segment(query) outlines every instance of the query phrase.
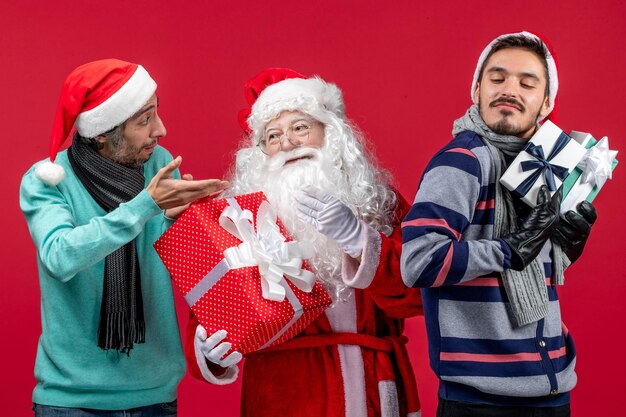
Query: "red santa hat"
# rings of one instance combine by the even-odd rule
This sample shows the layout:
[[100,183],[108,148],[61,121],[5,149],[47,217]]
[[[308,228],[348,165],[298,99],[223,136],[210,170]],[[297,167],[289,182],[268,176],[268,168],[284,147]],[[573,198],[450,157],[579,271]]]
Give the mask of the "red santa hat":
[[318,77],[307,78],[295,71],[284,68],[268,68],[249,80],[245,86],[246,100],[250,108],[239,112],[239,122],[244,130],[258,132],[271,120],[275,118],[283,111],[301,111],[315,117],[326,111],[331,112],[340,118],[344,118],[345,108],[341,90],[334,84],[326,82]]
[[64,178],[64,169],[59,165],[54,163],[57,153],[75,125],[79,134],[84,137],[92,138],[102,134],[121,124],[141,109],[155,92],[157,87],[156,83],[142,66],[116,59],[105,59],[84,64],[72,71],[65,81],[58,104],[50,142],[50,160],[39,164],[35,171],[37,177],[48,185],[56,185]]
[[548,98],[549,110],[548,115],[555,107],[555,102],[559,86],[558,75],[555,58],[549,49],[545,41],[538,36],[532,33],[525,31],[500,35],[488,44],[482,52],[478,60],[474,75],[470,93],[473,101],[474,99],[474,94],[480,73],[480,71],[492,48],[496,42],[509,37],[517,36],[521,36],[540,41],[545,52],[548,71],[549,97]]

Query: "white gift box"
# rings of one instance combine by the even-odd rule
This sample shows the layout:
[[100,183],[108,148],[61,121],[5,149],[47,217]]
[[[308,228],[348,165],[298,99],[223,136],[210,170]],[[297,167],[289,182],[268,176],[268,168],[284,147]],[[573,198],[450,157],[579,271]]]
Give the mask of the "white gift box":
[[547,120],[543,124],[532,137],[524,150],[520,152],[504,173],[500,179],[501,184],[518,196],[527,204],[532,207],[536,206],[536,201],[539,188],[545,184],[551,185],[551,195],[555,193],[569,173],[573,170],[585,154],[585,148],[577,142],[573,140],[551,121]]
[[569,134],[570,137],[577,142],[587,149],[588,148],[597,142],[593,136],[589,133],[576,131],[571,130]]

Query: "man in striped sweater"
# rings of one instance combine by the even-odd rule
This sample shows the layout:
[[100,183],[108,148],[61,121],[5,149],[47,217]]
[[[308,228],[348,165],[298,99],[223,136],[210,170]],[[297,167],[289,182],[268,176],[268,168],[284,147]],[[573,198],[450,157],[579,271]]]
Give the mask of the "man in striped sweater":
[[592,205],[584,203],[574,212],[559,218],[560,190],[551,197],[547,187],[541,188],[535,209],[528,207],[510,195],[499,183],[500,176],[537,129],[537,123],[550,114],[558,88],[556,67],[549,50],[538,37],[527,32],[499,36],[486,47],[479,59],[472,87],[473,105],[462,118],[455,121],[453,131],[454,139],[433,157],[424,173],[412,207],[402,224],[403,246],[401,265],[403,278],[407,286],[421,287],[428,335],[431,367],[440,379],[438,416],[570,416],[569,393],[576,383],[574,344],[562,321],[555,283],[562,283],[564,269],[579,257],[596,215]]

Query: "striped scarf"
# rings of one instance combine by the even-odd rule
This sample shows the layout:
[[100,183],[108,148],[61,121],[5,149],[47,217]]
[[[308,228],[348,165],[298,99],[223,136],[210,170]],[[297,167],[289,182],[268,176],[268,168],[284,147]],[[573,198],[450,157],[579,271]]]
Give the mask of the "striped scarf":
[[[133,347],[133,343],[145,343],[145,327],[140,280],[140,270],[135,241],[133,240],[106,256],[105,261],[103,293],[100,315],[100,323],[98,331],[98,346],[106,351],[112,349],[128,354]],[[120,204],[129,201],[143,190],[145,181],[142,168],[132,168],[126,167],[102,156],[90,145],[75,139],[68,152],[70,162],[75,173],[90,194],[99,205],[108,212],[115,210]]]

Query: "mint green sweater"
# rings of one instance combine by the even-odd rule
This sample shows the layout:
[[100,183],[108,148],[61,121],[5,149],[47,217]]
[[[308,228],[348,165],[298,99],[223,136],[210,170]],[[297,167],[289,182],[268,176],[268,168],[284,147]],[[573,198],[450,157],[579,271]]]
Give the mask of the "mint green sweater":
[[[63,166],[67,176],[58,186],[48,186],[36,178],[33,167],[23,177],[20,192],[20,204],[37,250],[41,300],[42,333],[39,339],[35,368],[36,386],[33,393],[34,403],[59,406],[117,410],[173,401],[176,397],[177,386],[186,371],[169,274],[151,245],[171,224],[145,189],[132,200],[107,213],[95,202],[75,175],[65,151],[58,154],[55,162]],[[129,356],[112,351],[107,352],[97,347],[97,330],[99,325],[104,273],[104,259],[109,254],[132,239],[136,239],[141,275],[141,284],[146,325],[146,343],[134,345]],[[147,185],[156,172],[173,158],[164,148],[158,147],[143,168]]]

